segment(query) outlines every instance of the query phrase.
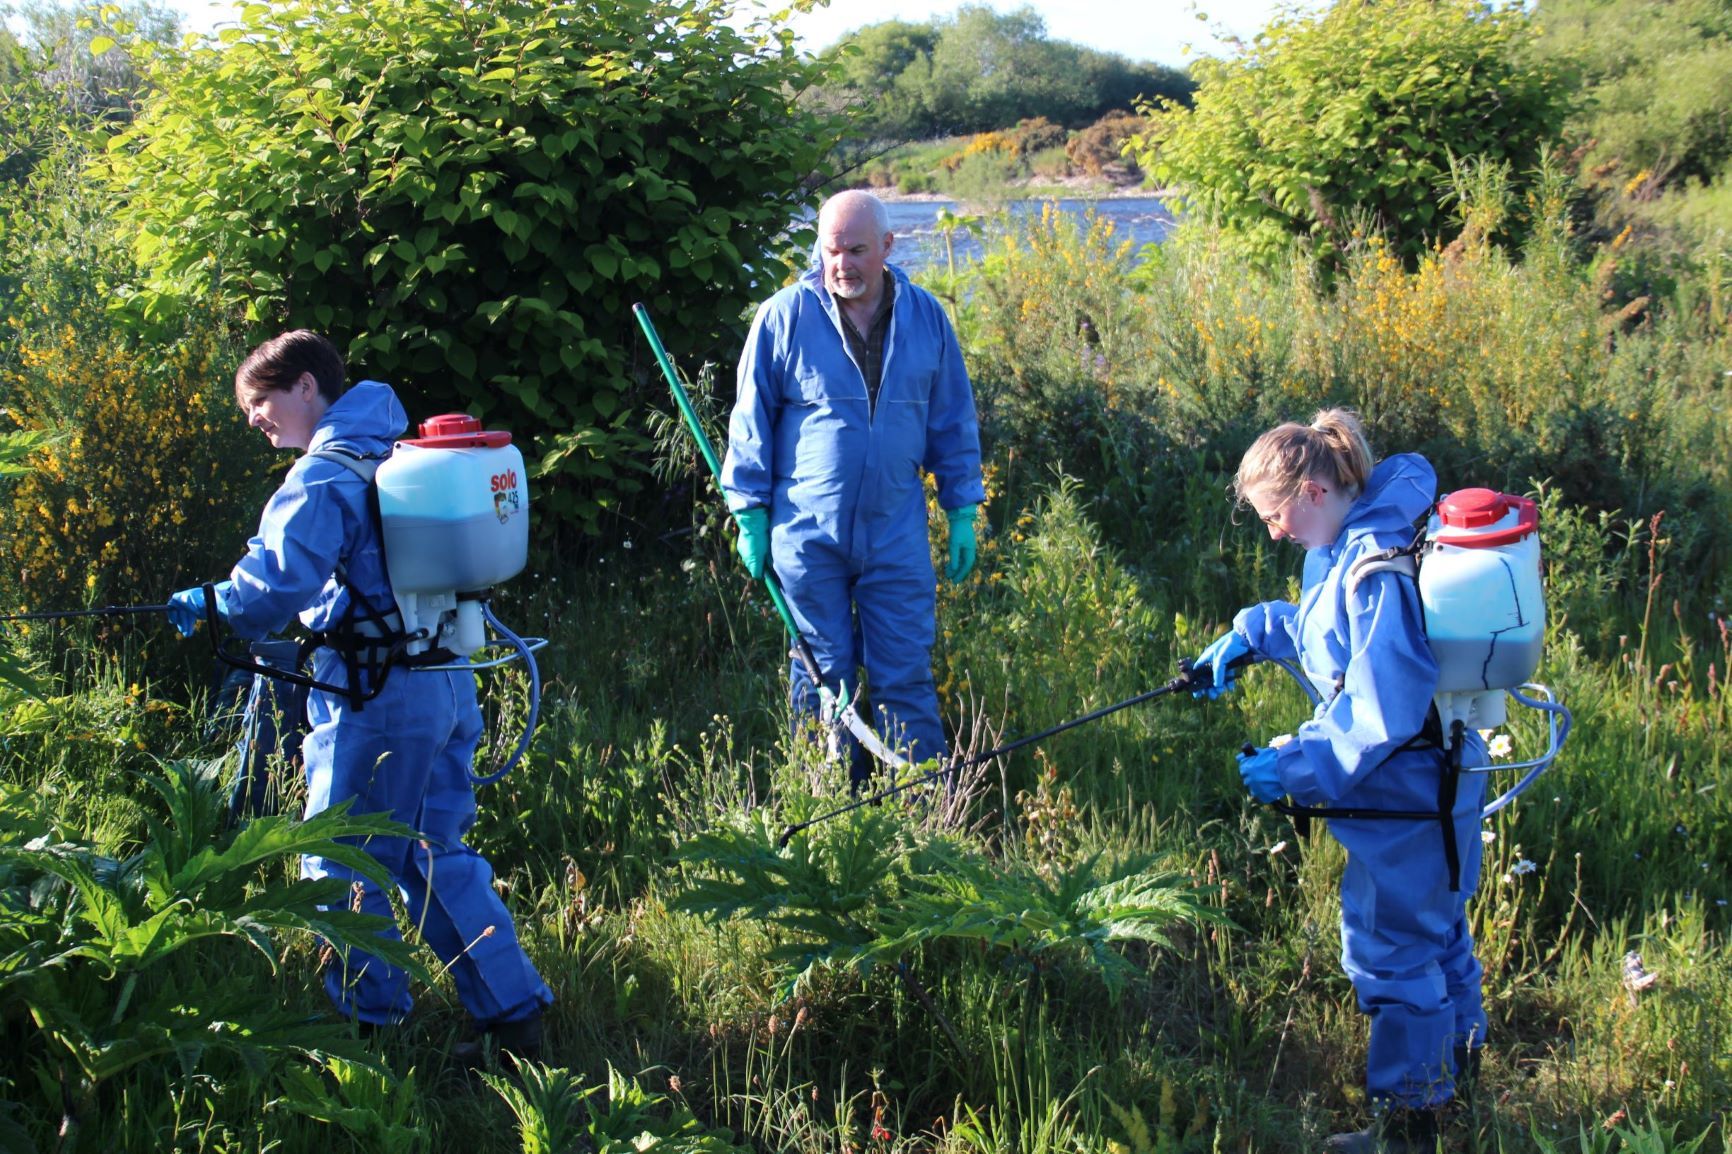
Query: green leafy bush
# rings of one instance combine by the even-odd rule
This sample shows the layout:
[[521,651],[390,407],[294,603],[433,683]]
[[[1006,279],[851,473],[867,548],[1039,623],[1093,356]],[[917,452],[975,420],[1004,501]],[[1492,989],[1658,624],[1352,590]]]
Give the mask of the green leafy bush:
[[316,327],[337,339],[357,371],[406,386],[411,410],[467,409],[529,441],[540,476],[574,482],[543,497],[549,510],[588,526],[639,484],[631,460],[644,444],[632,409],[639,400],[629,305],[647,300],[677,352],[715,341],[778,274],[765,258],[803,206],[832,134],[829,120],[804,110],[798,95],[819,69],[770,23],[738,26],[729,0],[599,5],[502,0],[456,6],[424,0],[357,6],[326,0],[245,6],[240,23],[188,52],[163,54],[152,75],[159,90],[110,152],[107,176],[145,275],[136,300],[145,318],[170,317],[186,300],[210,297],[264,325]]
[[1568,95],[1554,68],[1524,51],[1534,34],[1520,4],[1487,5],[1478,0],[1342,0],[1319,15],[1278,18],[1240,58],[1199,61],[1194,107],[1186,109],[1169,100],[1146,108],[1151,124],[1141,143],[1140,161],[1161,183],[1180,187],[1189,205],[1223,224],[1251,252],[1264,259],[1282,258],[1292,237],[1306,238],[1322,251],[1368,219],[1403,257],[1412,260],[1451,225],[1438,208],[1437,191],[1454,157],[1503,160],[1518,174],[1529,172],[1561,127]]

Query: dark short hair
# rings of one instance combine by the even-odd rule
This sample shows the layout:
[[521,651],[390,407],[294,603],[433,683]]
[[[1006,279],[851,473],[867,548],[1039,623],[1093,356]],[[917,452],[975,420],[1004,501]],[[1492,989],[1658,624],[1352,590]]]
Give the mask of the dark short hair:
[[321,395],[327,401],[336,401],[347,389],[347,370],[342,356],[333,343],[314,331],[302,329],[283,333],[264,342],[252,351],[236,372],[235,389],[255,394],[292,389],[303,373],[310,373],[317,383]]

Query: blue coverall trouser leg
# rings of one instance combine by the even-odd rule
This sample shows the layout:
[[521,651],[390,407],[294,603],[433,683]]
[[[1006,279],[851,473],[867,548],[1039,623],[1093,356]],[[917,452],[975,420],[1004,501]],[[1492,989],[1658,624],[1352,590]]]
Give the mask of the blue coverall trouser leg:
[[1463,775],[1454,831],[1461,862],[1460,891],[1452,892],[1437,822],[1386,819],[1330,820],[1330,831],[1349,851],[1342,883],[1342,966],[1353,983],[1360,1008],[1370,1019],[1367,1071],[1367,1094],[1400,1106],[1423,1107],[1445,1102],[1453,1095],[1455,1047],[1484,1045],[1487,1024],[1483,1009],[1480,965],[1475,956],[1464,909],[1478,882],[1482,852],[1479,817],[1484,777]]
[[[312,728],[303,747],[309,786],[308,817],[352,796],[352,812],[383,812],[419,831],[423,838],[373,838],[361,844],[395,878],[412,924],[451,971],[463,1006],[479,1022],[491,1024],[530,1017],[552,1001],[552,993],[521,948],[511,916],[494,890],[491,865],[461,840],[475,822],[476,804],[469,773],[482,728],[473,673],[394,671],[383,693],[356,711],[346,699],[314,690],[307,705]],[[370,955],[353,951],[331,960],[324,979],[329,995],[345,1014],[376,1025],[401,1020],[412,1009],[406,973]],[[354,908],[388,918],[394,916],[388,894],[341,864],[313,855],[302,858],[303,877],[348,877]],[[341,680],[341,665],[324,659],[315,674],[323,681]]]
[[[807,540],[793,556],[777,556],[776,563],[796,623],[812,647],[823,677],[833,689],[845,679],[852,693],[857,687],[857,668],[865,667],[874,728],[887,744],[917,760],[943,756],[947,751],[931,664],[931,652],[935,637],[936,583],[928,552],[887,551],[856,568],[838,551]],[[797,660],[790,671],[790,698],[797,725],[801,714],[816,714],[819,695]]]

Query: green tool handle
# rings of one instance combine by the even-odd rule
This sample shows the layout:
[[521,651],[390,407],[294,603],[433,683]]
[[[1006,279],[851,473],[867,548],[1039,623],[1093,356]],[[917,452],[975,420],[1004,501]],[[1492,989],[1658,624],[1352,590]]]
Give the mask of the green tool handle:
[[[679,380],[669,357],[645,306],[636,302],[633,311],[669,384],[685,424],[695,440],[717,485],[721,485],[721,464],[699,420],[688,394]],[[815,656],[794,622],[781,586],[772,566],[765,564],[763,578],[774,605],[796,647],[796,653],[816,686],[822,684]]]

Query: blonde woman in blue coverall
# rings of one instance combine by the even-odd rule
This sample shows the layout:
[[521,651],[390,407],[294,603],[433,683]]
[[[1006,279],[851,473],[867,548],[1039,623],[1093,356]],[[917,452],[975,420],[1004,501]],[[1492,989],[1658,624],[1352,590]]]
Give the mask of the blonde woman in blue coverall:
[[[519,944],[511,916],[495,892],[490,864],[462,841],[477,813],[469,772],[483,726],[472,672],[411,670],[392,669],[378,695],[357,706],[347,695],[312,690],[308,697],[309,734],[302,748],[308,784],[307,816],[349,800],[355,812],[384,812],[421,833],[422,839],[369,839],[363,847],[395,877],[413,923],[453,974],[459,997],[480,1032],[491,1033],[500,1048],[529,1057],[540,1048],[542,1011],[553,997]],[[238,635],[254,639],[282,629],[296,615],[312,633],[341,632],[356,597],[383,612],[394,607],[367,481],[342,464],[314,454],[331,451],[362,458],[382,458],[406,428],[406,415],[390,386],[367,380],[347,388],[345,363],[333,345],[320,335],[303,330],[280,335],[257,348],[236,372],[236,397],[247,418],[276,448],[306,450],[264,509],[258,534],[217,593],[219,614]],[[412,1008],[406,973],[369,955],[353,953],[328,963],[326,990],[342,1013],[370,1026],[400,1022]],[[344,877],[361,890],[360,909],[391,918],[388,894],[337,862],[308,855],[301,866],[305,877]],[[326,645],[314,653],[311,675],[326,684],[350,685],[344,657]],[[206,610],[201,586],[172,595],[175,623],[188,635]],[[467,1063],[482,1055],[478,1038],[458,1044],[457,1057]]]
[[[1375,464],[1355,414],[1327,409],[1308,426],[1287,423],[1263,435],[1244,456],[1235,481],[1236,498],[1253,509],[1276,541],[1288,539],[1306,550],[1300,604],[1277,601],[1250,606],[1197,661],[1212,666],[1216,694],[1232,688],[1234,671],[1228,664],[1244,654],[1296,663],[1321,697],[1314,713],[1285,745],[1239,756],[1241,780],[1260,802],[1289,796],[1300,805],[1436,813],[1445,759],[1428,719],[1438,671],[1425,637],[1416,583],[1408,576],[1387,571],[1366,575],[1350,593],[1345,579],[1359,558],[1412,540],[1414,522],[1435,501],[1435,473],[1417,454],[1396,455]],[[1332,1136],[1324,1148],[1343,1154],[1433,1150],[1443,1109],[1472,1077],[1486,1033],[1480,974],[1464,912],[1480,870],[1483,775],[1461,775],[1451,823],[1460,863],[1459,890],[1453,890],[1439,821],[1330,817],[1328,830],[1349,852],[1342,887],[1342,964],[1371,1023],[1366,1083],[1375,1114],[1368,1129]],[[1461,765],[1486,765],[1484,743],[1469,730]]]
[[[940,302],[887,262],[894,240],[883,204],[868,193],[850,190],[828,200],[819,213],[818,266],[759,307],[742,354],[721,482],[740,528],[737,551],[755,578],[769,557],[784,587],[796,623],[812,647],[823,677],[833,690],[863,665],[880,736],[914,760],[942,757],[947,750],[931,667],[937,600],[921,471],[931,472],[949,523],[948,580],[962,581],[975,563],[975,511],[984,497],[975,402],[954,333]],[[790,694],[795,720],[817,709],[818,693],[798,663],[791,663]],[[855,757],[855,781],[870,768]]]

